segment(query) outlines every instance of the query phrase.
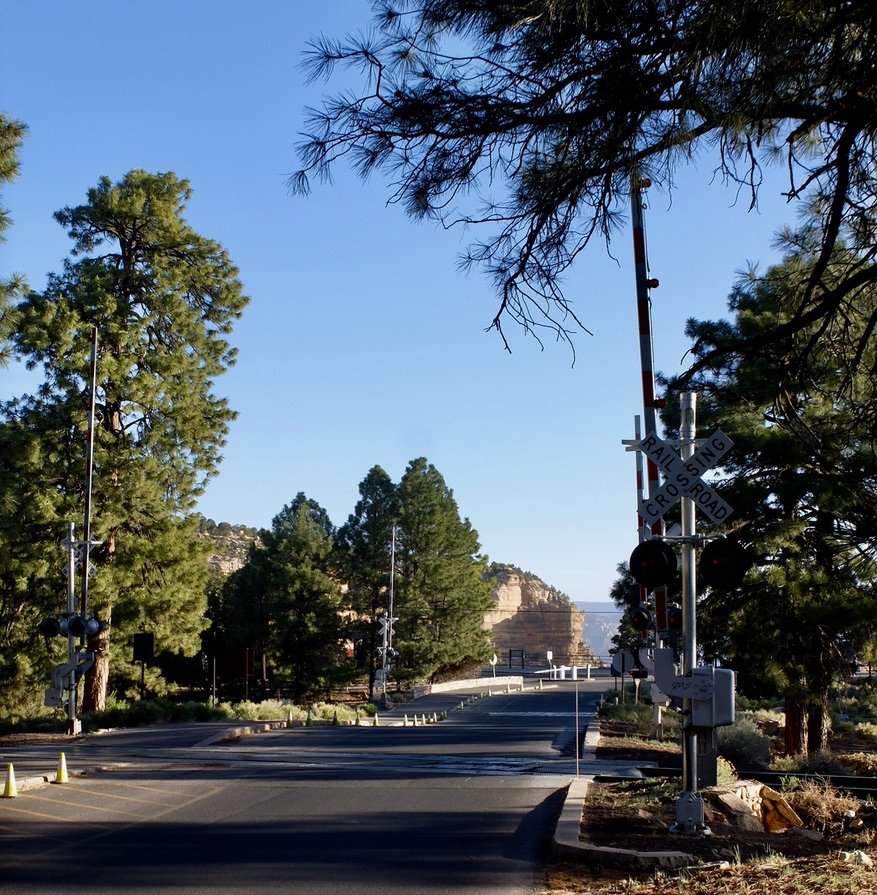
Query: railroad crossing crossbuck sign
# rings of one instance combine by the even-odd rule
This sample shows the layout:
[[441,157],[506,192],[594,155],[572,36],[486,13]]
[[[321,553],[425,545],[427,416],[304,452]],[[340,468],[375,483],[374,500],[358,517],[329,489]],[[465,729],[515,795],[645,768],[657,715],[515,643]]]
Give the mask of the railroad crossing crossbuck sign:
[[657,465],[665,477],[662,486],[652,495],[640,502],[639,513],[645,524],[651,526],[659,520],[668,509],[684,496],[691,498],[698,509],[714,523],[722,523],[732,514],[732,507],[707,483],[702,480],[701,475],[716,465],[732,447],[733,442],[718,428],[713,434],[706,439],[689,459],[683,461],[672,446],[653,434],[639,440],[625,441],[628,450],[639,450]]

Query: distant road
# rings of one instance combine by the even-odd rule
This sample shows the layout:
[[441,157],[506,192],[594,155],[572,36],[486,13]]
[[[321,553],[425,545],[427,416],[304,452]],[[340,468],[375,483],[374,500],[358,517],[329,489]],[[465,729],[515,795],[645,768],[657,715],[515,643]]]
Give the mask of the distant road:
[[[523,693],[500,692],[459,709],[460,695],[429,696],[410,705],[410,715],[449,712],[448,721],[416,727],[312,727],[264,733],[224,745],[200,745],[214,727],[183,725],[95,736],[65,752],[71,774],[81,767],[102,765],[108,769],[0,801],[0,893],[52,895],[74,891],[136,895],[159,889],[163,895],[274,893],[320,895],[453,892],[457,895],[521,895],[540,891],[543,850],[575,767],[576,719],[584,727],[607,680],[596,681],[560,682]],[[41,761],[39,749],[20,750],[22,762]]]

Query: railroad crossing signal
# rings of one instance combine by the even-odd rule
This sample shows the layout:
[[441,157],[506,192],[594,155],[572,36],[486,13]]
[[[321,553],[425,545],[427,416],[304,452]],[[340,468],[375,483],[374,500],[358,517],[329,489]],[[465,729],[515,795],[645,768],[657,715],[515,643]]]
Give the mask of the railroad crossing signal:
[[48,642],[54,636],[68,636],[76,638],[93,637],[107,628],[107,623],[101,620],[94,614],[88,617],[84,617],[77,613],[66,613],[60,618],[51,615],[39,624],[38,630]]
[[692,499],[698,509],[715,523],[724,522],[733,512],[732,507],[724,501],[712,487],[701,478],[702,474],[718,464],[733,445],[732,441],[718,428],[712,435],[707,438],[689,459],[683,460],[671,445],[653,434],[630,441],[624,440],[627,450],[639,450],[660,468],[665,477],[663,484],[656,492],[640,502],[639,513],[645,525],[651,527],[679,500],[686,496]]
[[654,538],[642,542],[634,548],[629,560],[629,567],[631,574],[637,582],[648,591],[669,585],[676,576],[677,568],[677,559],[676,554],[672,547],[664,541]]
[[629,616],[630,623],[636,631],[647,631],[654,627],[654,615],[647,605],[642,604],[631,609]]
[[746,550],[736,541],[726,537],[721,537],[706,544],[700,554],[698,569],[703,584],[718,590],[732,590],[740,586],[746,573],[752,564]]

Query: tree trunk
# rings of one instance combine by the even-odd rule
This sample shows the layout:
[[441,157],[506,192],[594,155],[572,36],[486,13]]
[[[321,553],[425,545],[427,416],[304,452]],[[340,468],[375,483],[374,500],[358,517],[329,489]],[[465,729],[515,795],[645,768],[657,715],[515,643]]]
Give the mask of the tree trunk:
[[85,676],[83,698],[81,707],[82,713],[105,711],[109,676],[109,652],[112,608],[108,607],[105,615],[101,620],[107,622],[107,628],[89,640],[88,648],[96,654],[94,663]]
[[831,729],[831,716],[827,694],[823,694],[820,698],[810,702],[808,709],[807,747],[810,754],[829,750]]
[[787,692],[785,696],[785,722],[784,745],[786,754],[791,756],[807,753],[807,719],[805,702],[802,698],[791,693]]

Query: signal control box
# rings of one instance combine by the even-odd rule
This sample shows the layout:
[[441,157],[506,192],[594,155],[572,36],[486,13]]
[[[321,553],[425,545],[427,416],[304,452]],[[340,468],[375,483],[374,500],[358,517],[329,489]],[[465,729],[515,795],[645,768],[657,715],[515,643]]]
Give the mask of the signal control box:
[[706,700],[692,699],[691,723],[695,727],[712,728],[734,724],[735,719],[735,676],[733,670],[711,666],[702,666],[692,670],[692,676],[710,679],[712,684],[712,697]]
[[735,675],[733,670],[710,665],[694,668],[690,675],[677,675],[672,650],[659,647],[654,654],[654,673],[656,685],[671,698],[672,704],[680,706],[683,700],[690,700],[691,710],[690,723],[693,727],[712,728],[734,724],[735,718]]

